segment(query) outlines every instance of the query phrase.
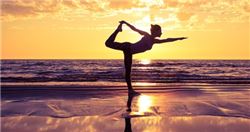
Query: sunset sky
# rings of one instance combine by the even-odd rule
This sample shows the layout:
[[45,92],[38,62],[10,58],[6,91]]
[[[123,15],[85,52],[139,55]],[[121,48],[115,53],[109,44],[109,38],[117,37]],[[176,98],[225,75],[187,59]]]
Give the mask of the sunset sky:
[[[1,58],[4,59],[123,59],[122,52],[113,50],[105,47],[104,42],[116,28],[120,20],[125,20],[142,30],[149,31],[150,24],[158,24],[162,26],[163,32],[161,38],[188,37],[187,40],[173,42],[153,46],[152,50],[141,54],[135,55],[134,58],[153,59],[250,59],[250,0],[0,0],[2,5],[1,12]],[[117,41],[121,42],[125,41],[134,42],[140,40],[141,36],[124,26],[124,31],[118,34]]]

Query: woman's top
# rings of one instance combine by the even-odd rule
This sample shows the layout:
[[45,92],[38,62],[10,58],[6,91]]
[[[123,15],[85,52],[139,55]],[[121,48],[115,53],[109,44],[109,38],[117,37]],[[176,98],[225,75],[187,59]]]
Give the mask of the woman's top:
[[144,35],[141,40],[135,43],[136,44],[131,44],[130,49],[132,54],[134,54],[144,52],[151,49],[153,45],[153,43],[150,35]]

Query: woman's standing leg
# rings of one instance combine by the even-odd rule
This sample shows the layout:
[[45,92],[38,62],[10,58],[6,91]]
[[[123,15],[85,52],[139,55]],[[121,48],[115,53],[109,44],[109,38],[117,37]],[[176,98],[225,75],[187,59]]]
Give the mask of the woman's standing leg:
[[130,45],[129,43],[123,52],[124,54],[125,73],[125,77],[128,88],[128,94],[132,94],[134,96],[140,95],[140,93],[133,90],[131,82],[131,76],[132,60],[132,54],[130,52]]
[[129,50],[131,49],[126,49],[128,50],[124,50],[124,58],[125,72],[125,77],[129,92],[132,92],[133,90],[131,82],[131,74],[132,60],[132,55]]

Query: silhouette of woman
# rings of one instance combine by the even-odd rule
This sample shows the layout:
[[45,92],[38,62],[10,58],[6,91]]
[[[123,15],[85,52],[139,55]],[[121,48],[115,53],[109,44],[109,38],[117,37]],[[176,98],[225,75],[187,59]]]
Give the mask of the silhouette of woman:
[[[151,49],[154,43],[155,44],[169,42],[174,42],[172,41],[187,39],[186,37],[174,38],[161,39],[157,39],[156,37],[160,37],[162,33],[161,31],[161,27],[158,25],[152,25],[151,23],[151,32],[150,34],[144,31],[138,29],[132,25],[127,22],[122,20],[118,26],[117,28],[106,41],[105,44],[106,46],[112,49],[123,51],[124,55],[125,72],[125,78],[128,88],[128,93],[131,94],[135,95],[139,95],[139,93],[133,90],[131,82],[131,74],[132,58],[133,54],[141,53]],[[121,32],[122,32],[122,25],[125,24],[134,31],[139,33],[139,34],[143,36],[139,41],[135,43],[125,42],[119,43],[121,42],[115,42],[115,39],[118,33]]]

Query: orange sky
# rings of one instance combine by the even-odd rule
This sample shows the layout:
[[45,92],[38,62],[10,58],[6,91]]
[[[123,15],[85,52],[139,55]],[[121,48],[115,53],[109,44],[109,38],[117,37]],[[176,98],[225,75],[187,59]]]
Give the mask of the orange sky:
[[[4,59],[123,59],[122,52],[109,49],[104,46],[104,42],[114,30],[120,20],[125,20],[142,30],[149,31],[150,24],[158,24],[162,26],[163,30],[163,34],[161,38],[176,37],[190,37],[186,40],[156,45],[154,45],[152,50],[134,56],[134,58],[155,59],[250,59],[250,0],[135,0],[131,1],[127,0],[0,0],[2,5],[1,14],[1,58]],[[117,41],[125,41],[136,42],[142,37],[124,26],[124,31],[118,35]]]

